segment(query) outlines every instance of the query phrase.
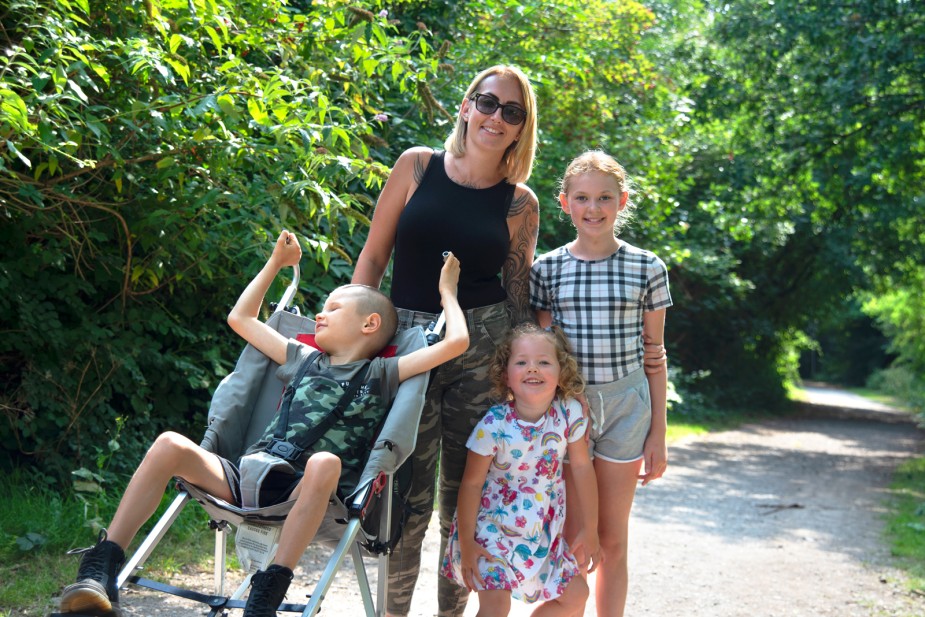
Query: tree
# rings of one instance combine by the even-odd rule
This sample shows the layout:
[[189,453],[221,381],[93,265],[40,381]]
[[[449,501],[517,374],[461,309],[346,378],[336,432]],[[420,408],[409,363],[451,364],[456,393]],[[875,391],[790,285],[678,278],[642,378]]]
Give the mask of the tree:
[[3,11],[0,124],[0,245],[0,320],[4,334],[0,343],[0,406],[5,417],[0,427],[0,446],[12,462],[36,464],[53,476],[85,464],[103,463],[120,444],[132,455],[120,457],[128,469],[152,435],[165,426],[201,430],[208,394],[241,348],[223,325],[228,307],[269,250],[268,242],[284,226],[300,232],[308,255],[303,288],[310,306],[349,273],[354,229],[367,223],[366,210],[389,170],[373,154],[386,146],[378,134],[388,119],[380,115],[388,98],[415,98],[417,81],[430,79],[436,63],[418,32],[401,36],[376,4],[333,2],[294,10],[281,2],[239,3],[228,0],[152,0],[135,4],[73,0],[13,0]]
[[690,308],[682,309],[687,334],[703,333],[684,347],[684,368],[712,370],[717,390],[740,402],[769,392],[806,325],[842,307],[844,297],[885,284],[915,288],[914,268],[925,256],[921,233],[921,156],[909,156],[925,148],[925,77],[925,20],[912,2],[814,2],[783,0],[776,2],[707,3],[702,17],[702,35],[686,45],[699,66],[686,81],[694,120],[688,147],[697,149],[686,170],[691,182],[678,200],[683,206],[677,214],[691,226],[686,239],[702,265],[709,259],[720,267],[718,275],[699,267],[678,272],[681,286],[694,290]]

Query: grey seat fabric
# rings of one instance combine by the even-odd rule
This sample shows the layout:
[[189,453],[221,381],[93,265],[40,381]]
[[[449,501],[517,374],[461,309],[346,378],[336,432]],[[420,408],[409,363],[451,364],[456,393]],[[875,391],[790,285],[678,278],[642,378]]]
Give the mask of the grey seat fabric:
[[[252,346],[247,345],[238,360],[234,369],[217,387],[211,402],[206,431],[201,443],[202,447],[230,460],[237,460],[249,445],[258,441],[275,416],[285,383],[276,377],[278,365]],[[358,487],[363,487],[382,473],[393,474],[413,451],[428,378],[425,373],[402,382],[361,476]],[[258,509],[245,509],[208,495],[194,486],[182,483],[192,496],[203,505],[213,518],[236,524],[246,521],[268,524],[282,524],[294,501]],[[289,339],[314,333],[314,321],[282,310],[273,314],[266,323]],[[396,355],[403,355],[427,345],[421,328],[414,328],[398,334],[386,349]],[[346,505],[333,499],[318,539],[336,541],[337,529],[332,536],[326,528],[329,520],[343,520],[347,515]]]
[[[388,526],[385,521],[391,508],[375,506],[375,499],[389,500],[393,483],[389,480],[413,451],[429,376],[422,374],[402,382],[364,468],[356,491],[343,503],[335,497],[329,505],[325,518],[313,542],[335,548],[306,605],[284,603],[278,610],[310,616],[316,614],[346,555],[351,556],[367,616],[383,615],[388,589]],[[285,385],[277,376],[278,366],[249,344],[240,355],[234,370],[217,387],[212,399],[206,431],[201,443],[204,448],[235,462],[250,445],[257,442],[274,417]],[[233,595],[224,592],[226,534],[216,533],[215,573],[216,595],[209,595],[153,581],[137,574],[190,499],[198,501],[210,515],[217,532],[223,531],[228,523],[235,527],[246,524],[281,526],[295,501],[258,509],[244,509],[207,494],[196,487],[178,479],[179,494],[125,564],[118,576],[119,589],[128,583],[202,602],[210,608],[209,617],[227,614],[227,610],[242,608],[245,603],[239,599],[249,577]],[[266,323],[288,338],[302,339],[315,331],[313,320],[285,311],[276,311]],[[416,328],[400,333],[390,344],[397,356],[427,345],[423,329]],[[373,593],[361,558],[363,553],[378,556],[378,593]],[[380,530],[377,538],[366,529]],[[365,525],[366,519],[379,524]]]

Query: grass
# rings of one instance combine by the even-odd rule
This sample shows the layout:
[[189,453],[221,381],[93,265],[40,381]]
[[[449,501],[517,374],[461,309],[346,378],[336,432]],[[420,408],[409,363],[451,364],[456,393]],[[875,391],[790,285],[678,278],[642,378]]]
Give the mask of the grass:
[[[123,487],[84,500],[71,491],[57,491],[37,484],[23,474],[14,472],[0,477],[0,617],[21,617],[45,615],[56,608],[53,600],[64,586],[72,582],[76,574],[79,558],[65,553],[70,549],[86,547],[94,543],[100,526],[110,520]],[[148,569],[162,574],[178,570],[181,564],[205,564],[212,556],[211,534],[206,533],[208,518],[201,508],[191,507],[184,510],[147,564]],[[175,491],[169,490],[152,522],[156,521],[162,510],[175,497]],[[140,537],[150,529],[150,524],[139,533]]]
[[891,485],[890,514],[886,524],[886,535],[890,542],[892,555],[896,558],[899,565],[909,576],[908,587],[925,594],[925,456],[903,463],[896,471]]
[[874,402],[894,407],[898,409],[905,409],[906,405],[900,400],[893,396],[880,391],[868,388],[846,388],[846,390],[863,397]]
[[669,412],[668,421],[667,440],[669,444],[676,442],[684,438],[733,429],[743,424],[759,419],[763,415],[751,411],[747,412],[743,411],[729,410],[731,411],[699,411],[696,415],[691,415]]

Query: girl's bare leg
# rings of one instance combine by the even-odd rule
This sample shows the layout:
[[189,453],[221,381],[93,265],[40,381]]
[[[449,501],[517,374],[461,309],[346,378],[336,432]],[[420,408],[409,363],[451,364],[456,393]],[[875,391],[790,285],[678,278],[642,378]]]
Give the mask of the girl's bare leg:
[[613,463],[596,458],[594,462],[599,491],[599,536],[603,561],[596,570],[595,589],[597,617],[623,617],[628,589],[627,549],[628,545],[628,524],[642,460],[626,463]]
[[572,578],[561,596],[553,600],[542,603],[531,613],[532,617],[568,617],[576,614],[580,615],[584,608],[589,592],[588,586],[584,577],[579,575]]
[[511,592],[503,590],[486,590],[478,592],[479,602],[479,610],[476,617],[505,617],[509,614],[511,605]]
[[[574,488],[574,483],[570,465],[566,463],[563,467],[563,478],[565,483],[566,497],[566,518],[563,530],[563,534],[570,547],[581,528],[580,504],[578,501],[577,492]],[[571,613],[565,613],[569,617],[583,617],[587,598],[587,593],[584,598],[574,609]],[[580,561],[588,557],[584,555],[574,555]],[[587,572],[583,570],[583,576],[587,582]]]

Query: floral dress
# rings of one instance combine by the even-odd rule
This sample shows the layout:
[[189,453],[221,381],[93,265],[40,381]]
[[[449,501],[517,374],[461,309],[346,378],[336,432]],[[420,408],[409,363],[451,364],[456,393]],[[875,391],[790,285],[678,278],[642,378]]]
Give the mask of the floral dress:
[[[474,453],[494,457],[486,477],[476,523],[476,541],[496,558],[490,560],[479,558],[479,569],[487,590],[511,590],[513,598],[529,603],[554,599],[562,595],[570,579],[579,573],[579,568],[562,535],[566,511],[565,488],[562,476],[562,466],[567,444],[581,438],[588,426],[576,400],[561,401],[557,398],[543,417],[535,423],[528,423],[518,418],[512,402],[493,406],[475,428],[466,445]],[[457,523],[454,517],[441,573],[463,586]]]

